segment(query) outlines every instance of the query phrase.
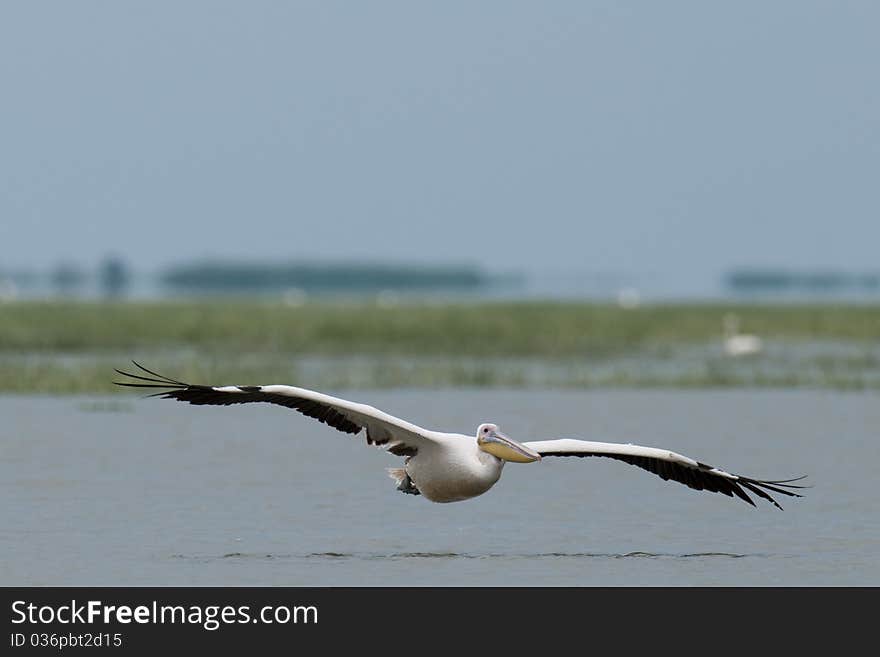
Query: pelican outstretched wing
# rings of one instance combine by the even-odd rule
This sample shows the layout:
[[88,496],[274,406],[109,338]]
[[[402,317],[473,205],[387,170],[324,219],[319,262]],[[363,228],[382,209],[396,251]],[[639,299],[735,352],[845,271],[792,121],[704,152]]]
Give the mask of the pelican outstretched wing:
[[754,506],[755,504],[746,491],[771,502],[778,508],[783,509],[767,491],[788,496],[802,497],[791,489],[805,488],[792,483],[805,477],[785,480],[759,480],[729,473],[668,450],[635,445],[587,441],[572,439],[558,439],[523,443],[543,456],[572,457],[606,457],[626,462],[649,471],[666,480],[674,480],[695,489],[722,493],[729,496],[736,496]]
[[191,384],[176,380],[154,372],[136,362],[131,361],[142,373],[136,374],[119,370],[114,371],[130,379],[114,384],[128,387],[165,389],[149,396],[178,400],[197,405],[226,405],[256,402],[265,402],[292,408],[340,431],[356,435],[365,429],[367,443],[384,447],[388,451],[399,456],[413,456],[421,449],[436,441],[432,432],[383,412],[371,406],[350,401],[306,389],[283,385],[239,386],[214,386]]

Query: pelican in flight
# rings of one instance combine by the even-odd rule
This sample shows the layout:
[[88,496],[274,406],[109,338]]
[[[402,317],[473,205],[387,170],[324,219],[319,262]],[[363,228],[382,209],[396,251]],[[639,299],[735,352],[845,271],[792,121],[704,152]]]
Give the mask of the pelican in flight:
[[472,436],[428,430],[367,405],[288,385],[237,386],[213,386],[189,384],[155,373],[132,360],[141,373],[137,374],[114,370],[130,380],[115,383],[122,386],[165,389],[149,396],[180,400],[195,405],[226,405],[257,402],[266,402],[291,408],[345,433],[356,435],[364,431],[367,444],[382,447],[392,454],[405,458],[404,467],[387,470],[400,492],[424,497],[433,502],[445,503],[465,500],[484,494],[500,479],[505,462],[524,463],[540,461],[545,457],[606,457],[626,462],[651,472],[666,480],[671,479],[696,489],[736,496],[755,507],[749,492],[782,508],[766,491],[788,496],[802,497],[791,489],[804,488],[792,483],[802,478],[783,480],[761,480],[733,474],[665,449],[633,445],[565,439],[518,442],[503,434],[495,423],[482,423]]

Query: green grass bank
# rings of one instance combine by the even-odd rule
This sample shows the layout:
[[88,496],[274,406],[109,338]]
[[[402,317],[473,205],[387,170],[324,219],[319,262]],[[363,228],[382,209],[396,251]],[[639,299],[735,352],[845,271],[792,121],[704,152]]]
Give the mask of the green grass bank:
[[[110,392],[108,366],[123,366],[130,357],[168,369],[171,376],[222,376],[222,381],[289,381],[311,386],[562,385],[831,385],[835,387],[875,387],[870,372],[880,368],[875,350],[880,341],[880,305],[769,305],[675,304],[623,309],[611,304],[533,302],[381,305],[376,303],[306,303],[301,305],[233,300],[181,302],[19,302],[0,304],[0,392]],[[729,364],[716,349],[722,339],[722,317],[731,311],[739,317],[742,331],[760,335],[774,349],[764,358]],[[842,345],[846,348],[810,350],[809,345]],[[791,360],[799,344],[804,352]]]

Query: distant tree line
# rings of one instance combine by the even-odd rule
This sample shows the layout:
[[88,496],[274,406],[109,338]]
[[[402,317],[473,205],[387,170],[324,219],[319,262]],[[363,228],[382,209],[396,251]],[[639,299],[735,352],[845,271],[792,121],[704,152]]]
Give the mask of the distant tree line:
[[488,276],[477,268],[462,266],[425,266],[350,264],[273,264],[214,262],[205,262],[174,267],[161,274],[161,283],[170,287],[195,291],[275,291],[296,288],[306,291],[329,291],[333,290],[358,291],[450,289],[457,290],[480,288],[489,282]]
[[769,269],[744,269],[733,271],[727,275],[726,282],[729,288],[737,291],[752,292],[789,290],[794,291],[833,291],[858,288],[880,290],[880,273],[851,273],[836,271],[824,271],[804,272]]

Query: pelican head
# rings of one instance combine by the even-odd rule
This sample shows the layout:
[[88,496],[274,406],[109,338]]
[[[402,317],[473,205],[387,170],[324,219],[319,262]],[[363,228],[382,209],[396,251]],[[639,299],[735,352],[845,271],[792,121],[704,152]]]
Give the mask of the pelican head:
[[485,423],[479,426],[477,432],[477,442],[480,450],[506,461],[525,463],[541,460],[540,454],[522,444],[511,439],[499,432],[497,424]]

